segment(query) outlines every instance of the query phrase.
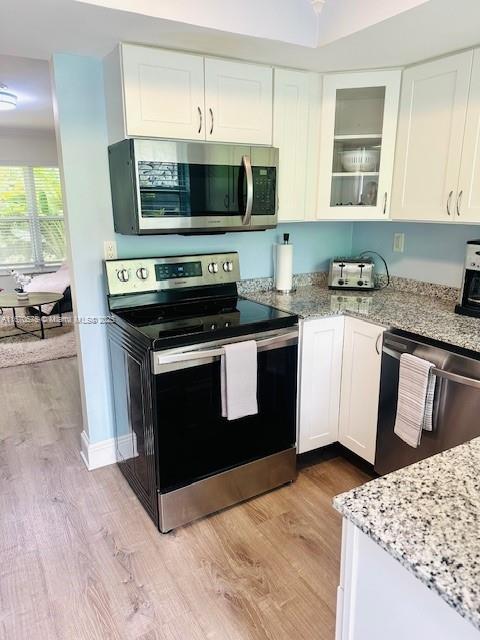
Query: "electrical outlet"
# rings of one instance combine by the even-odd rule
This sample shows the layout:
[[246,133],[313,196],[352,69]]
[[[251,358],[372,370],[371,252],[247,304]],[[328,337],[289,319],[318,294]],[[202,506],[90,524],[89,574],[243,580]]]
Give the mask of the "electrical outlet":
[[393,246],[393,251],[396,252],[402,253],[404,252],[405,240],[405,234],[403,233],[394,233]]
[[104,242],[104,258],[107,260],[112,260],[117,258],[117,248],[116,241],[114,240],[107,240],[105,241]]

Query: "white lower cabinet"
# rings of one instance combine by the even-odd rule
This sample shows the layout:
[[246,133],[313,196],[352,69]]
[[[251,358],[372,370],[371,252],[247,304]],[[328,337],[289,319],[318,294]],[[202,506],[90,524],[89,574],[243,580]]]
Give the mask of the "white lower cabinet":
[[478,640],[480,633],[468,620],[460,616],[453,606],[442,599],[439,595],[411,573],[399,562],[352,523],[343,519],[341,572],[340,583],[337,593],[336,640]]
[[370,463],[374,464],[376,439],[381,361],[381,347],[383,328],[364,321],[348,317],[335,317],[304,321],[301,330],[301,343],[299,373],[299,414],[298,453],[304,453],[338,441],[347,448]]
[[345,320],[345,331],[344,336],[339,427],[339,440],[341,444],[370,463],[374,464],[375,454],[381,363],[381,344],[384,328],[357,319],[348,317]]
[[299,391],[299,420],[298,453],[303,453],[338,441],[338,427],[344,320],[343,316],[323,319],[303,321],[301,329],[300,372]]

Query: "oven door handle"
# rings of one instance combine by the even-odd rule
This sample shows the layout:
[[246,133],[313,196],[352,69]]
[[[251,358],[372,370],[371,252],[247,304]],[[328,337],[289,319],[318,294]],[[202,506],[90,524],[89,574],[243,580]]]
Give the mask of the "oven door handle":
[[242,158],[242,163],[243,167],[244,167],[247,185],[247,195],[244,216],[243,214],[242,221],[242,225],[249,225],[251,221],[254,193],[253,174],[251,162],[250,157],[245,154]]
[[[435,376],[439,378],[444,379],[461,384],[475,388],[480,390],[480,380],[472,378],[441,369],[435,367],[431,369],[431,373]],[[383,352],[390,356],[400,360],[401,353],[395,351],[385,346],[383,348]]]
[[[158,374],[183,368],[202,365],[219,359],[225,353],[224,346],[220,346],[212,348],[199,349],[188,351],[162,354],[162,352],[154,352],[153,357],[153,373]],[[297,344],[298,342],[298,329],[286,331],[261,339],[255,340],[258,352],[276,349]],[[237,342],[246,341],[243,335],[240,339],[232,342]]]

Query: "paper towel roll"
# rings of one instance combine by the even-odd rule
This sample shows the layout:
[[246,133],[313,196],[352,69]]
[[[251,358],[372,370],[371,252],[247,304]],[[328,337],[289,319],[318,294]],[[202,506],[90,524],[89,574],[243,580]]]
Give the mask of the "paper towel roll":
[[279,291],[291,291],[293,288],[293,245],[289,244],[276,244],[275,277],[275,288]]

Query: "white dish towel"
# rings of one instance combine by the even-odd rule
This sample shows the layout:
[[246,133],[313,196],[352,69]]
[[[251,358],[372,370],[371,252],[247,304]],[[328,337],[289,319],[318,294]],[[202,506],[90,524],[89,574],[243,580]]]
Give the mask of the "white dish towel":
[[257,393],[257,346],[255,341],[251,340],[225,345],[224,353],[221,357],[221,386],[222,416],[230,420],[235,420],[250,415],[258,414]]
[[432,431],[432,421],[433,407],[436,378],[431,371],[435,364],[411,354],[402,354],[400,360],[400,368],[397,411],[394,432],[410,446],[415,448],[419,446],[421,438],[422,430]]

